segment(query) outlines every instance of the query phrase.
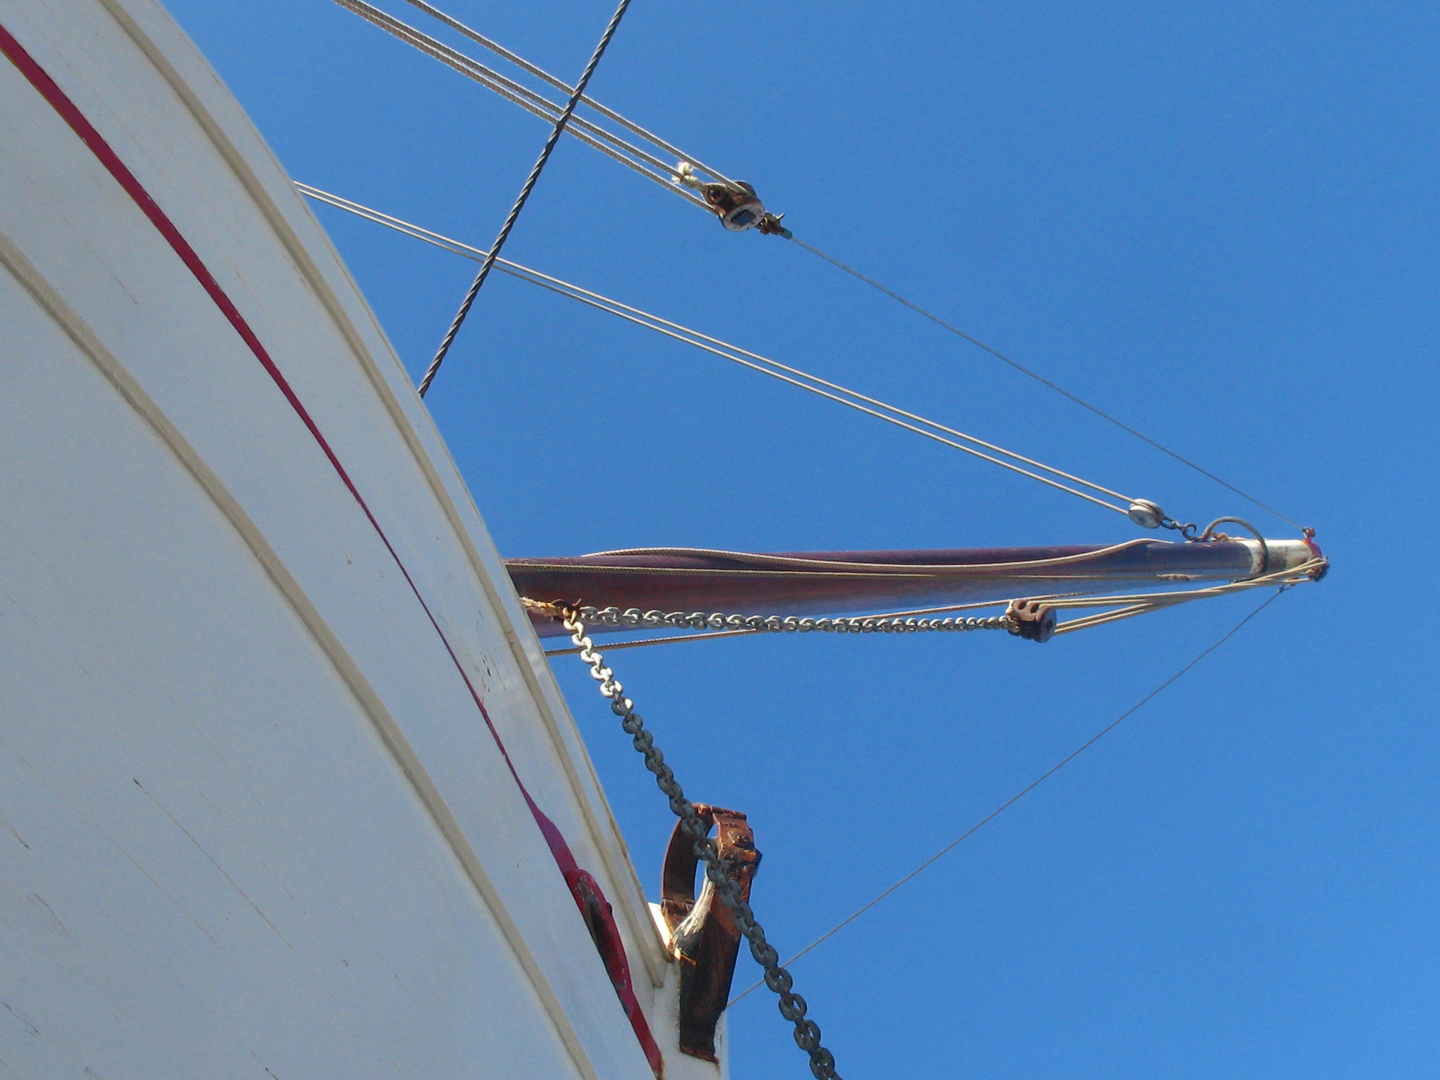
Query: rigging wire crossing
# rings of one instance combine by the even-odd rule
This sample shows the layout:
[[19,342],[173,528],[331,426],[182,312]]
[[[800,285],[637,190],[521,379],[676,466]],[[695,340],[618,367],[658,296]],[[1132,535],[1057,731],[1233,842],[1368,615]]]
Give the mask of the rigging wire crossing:
[[[536,116],[553,123],[564,110],[562,106],[363,0],[335,0],[335,3]],[[681,173],[676,165],[581,116],[573,116],[564,131],[708,212],[713,212],[703,200],[680,187]],[[460,32],[510,58],[512,54],[448,15],[426,5],[422,7]],[[682,157],[669,143],[620,117],[618,121],[628,130],[639,133],[661,153]],[[582,94],[581,102],[608,117],[618,114]],[[717,182],[728,184],[734,183],[712,169],[690,162]],[[570,95],[574,90],[547,72],[540,75]],[[535,66],[518,58],[514,61],[528,71]]]
[[[743,185],[583,93],[578,100],[652,146],[648,151],[592,122],[577,117],[567,129],[569,133],[710,213],[724,215],[712,204],[685,190],[686,186],[705,188],[690,175],[697,171],[710,178],[710,182],[740,191]],[[1190,459],[850,265],[782,228],[777,227],[760,230],[781,236],[1011,367],[1015,370],[1245,500],[1300,530],[1304,528],[1299,522]],[[560,115],[561,107],[519,83],[362,0],[334,0],[338,4],[525,109],[548,120]],[[561,80],[424,0],[405,0],[409,4],[561,92],[574,95],[575,91]],[[674,165],[658,155],[663,153],[677,159]]]
[[[405,0],[410,4],[529,73],[568,95],[574,90],[562,81],[451,16],[423,0]],[[583,104],[649,142],[670,157],[687,162],[695,169],[715,180],[729,184],[737,182],[665,140],[586,95],[582,95],[581,100]],[[678,171],[667,162],[655,162],[678,179]]]
[[[1265,600],[1216,641],[1065,757],[897,881],[785,961],[786,968],[813,950],[868,912],[952,851],[958,846],[1063,769],[1189,672],[1233,637],[1290,587],[1287,583]],[[727,1009],[763,985],[763,980],[751,985],[728,1002]]]
[[561,113],[555,121],[552,131],[478,272],[418,388],[419,396],[424,397],[434,379],[519,216],[567,124],[616,31],[631,1],[620,0],[588,63]]
[[[1122,515],[1145,527],[1177,525],[1147,500],[1133,498],[1099,484],[788,365],[503,258],[492,261],[501,272],[595,308],[658,333],[966,453]],[[304,183],[296,182],[297,190],[309,197],[475,261],[490,258],[486,251]]]

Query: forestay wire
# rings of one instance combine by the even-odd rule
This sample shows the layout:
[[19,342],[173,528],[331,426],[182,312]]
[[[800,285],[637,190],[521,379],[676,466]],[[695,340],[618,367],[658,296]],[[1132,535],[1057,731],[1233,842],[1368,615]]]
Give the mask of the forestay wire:
[[[734,180],[612,109],[581,93],[577,101],[651,146],[648,150],[577,115],[566,129],[569,133],[712,215],[715,209],[683,187],[682,163],[724,184],[735,185]],[[1247,501],[1301,530],[1299,522],[1183,455],[866,274],[784,229],[778,234],[1011,367],[1017,371]],[[362,0],[334,0],[379,27],[538,116],[554,120],[562,107],[532,90]],[[425,0],[406,0],[410,5],[557,90],[573,95],[574,89],[560,79],[489,38]]]
[[[572,88],[559,79],[458,20],[423,0],[405,0],[414,7],[422,11],[567,95],[573,92]],[[735,181],[676,147],[667,141],[586,95],[581,95],[580,102],[649,142],[678,161],[682,160],[714,179],[729,183]],[[671,165],[664,162],[663,166],[674,178],[679,175]]]
[[[563,110],[563,106],[363,0],[334,0],[338,5],[358,15],[393,36],[538,117],[553,123]],[[685,156],[673,146],[583,94],[578,101],[591,108],[652,143],[649,151],[584,117],[574,114],[564,131],[710,214],[714,213],[703,200],[680,186],[681,175],[677,164],[657,155],[664,154],[680,158]],[[518,57],[462,23],[427,4],[416,5],[457,30],[570,94],[574,91],[562,81]],[[734,183],[710,167],[686,159],[701,172],[723,183]]]
[[1206,469],[1014,359],[919,305],[851,266],[792,235],[787,239],[931,321],[1030,378],[1225,488],[1249,502],[1299,529],[1305,528],[1283,513],[1252,496]]
[[[1129,518],[1128,506],[1137,501],[1117,491],[825,379],[565,281],[499,257],[493,264],[505,273],[801,389],[981,459]],[[486,251],[304,183],[296,183],[297,190],[312,198],[478,262],[489,258]]]

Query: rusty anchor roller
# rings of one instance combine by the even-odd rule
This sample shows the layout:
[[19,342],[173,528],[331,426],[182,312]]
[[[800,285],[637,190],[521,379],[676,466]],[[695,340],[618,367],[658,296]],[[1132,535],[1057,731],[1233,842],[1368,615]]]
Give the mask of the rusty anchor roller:
[[[678,823],[668,844],[663,867],[661,913],[671,937],[670,946],[681,966],[679,1014],[679,1047],[684,1054],[715,1062],[715,1030],[728,1001],[741,935],[732,910],[717,900],[708,876],[697,900],[694,892],[698,861],[693,841]],[[718,854],[741,889],[741,900],[749,900],[751,884],[761,859],[745,814],[702,804],[693,804],[702,822],[715,827]]]

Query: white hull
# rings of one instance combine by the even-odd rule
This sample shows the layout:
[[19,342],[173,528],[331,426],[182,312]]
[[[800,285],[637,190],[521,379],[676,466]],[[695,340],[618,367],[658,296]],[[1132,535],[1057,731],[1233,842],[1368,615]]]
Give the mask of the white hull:
[[[317,428],[315,432],[151,218],[15,63],[0,61],[0,847],[0,1074],[31,1077],[571,1077],[644,1079],[652,1071],[499,744],[507,748],[519,778],[612,903],[639,999],[674,1077],[720,1074],[673,1051],[671,967],[583,747],[468,493],[394,354],[321,230],[227,91],[153,0],[0,0],[0,21],[115,151],[233,302]],[[467,677],[495,725],[496,742],[466,684]],[[340,477],[346,471],[374,521]]]

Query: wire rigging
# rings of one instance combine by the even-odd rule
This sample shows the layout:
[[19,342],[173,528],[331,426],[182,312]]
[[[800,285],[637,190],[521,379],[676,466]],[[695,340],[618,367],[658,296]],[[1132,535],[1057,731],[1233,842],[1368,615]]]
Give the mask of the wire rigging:
[[[334,0],[340,6],[355,13],[386,32],[540,118],[553,123],[564,107],[363,0]],[[680,185],[681,173],[678,167],[581,116],[573,116],[565,131],[573,136],[710,214],[714,212],[703,200]],[[425,5],[423,9],[488,47],[501,48],[444,13]],[[668,143],[620,117],[619,122],[628,129],[640,133],[663,153],[684,156]],[[619,115],[582,94],[582,101],[606,116]],[[571,94],[574,90],[559,80],[542,72],[543,77]],[[703,165],[700,169],[726,183],[732,183]],[[517,58],[516,62],[527,70],[535,67]],[[501,55],[514,55],[503,49]]]
[[418,391],[422,397],[426,394],[495,262],[537,181],[617,29],[632,0],[621,0],[566,104],[529,175],[478,272],[436,354],[420,383]]
[[[1148,435],[841,260],[795,236],[791,230],[778,227],[771,230],[1011,367],[1015,370],[1245,500],[1300,530],[1301,523]],[[578,118],[566,129],[574,136],[714,215],[716,208],[685,189],[688,167],[698,169],[722,184],[737,188],[737,182],[612,109],[581,93],[578,101],[679,162],[674,165],[591,122]],[[548,119],[561,110],[555,103],[361,0],[335,0],[343,6],[535,114]],[[565,82],[424,0],[405,0],[409,4],[552,87],[571,95],[574,91]]]
[[[1286,591],[1289,586],[1282,586],[1223,635],[1150,692],[1066,756],[930,857],[784,962],[788,967],[861,917],[926,870],[1084,753],[1221,647]],[[764,983],[758,981],[730,1000],[726,1008],[733,1006]]]
[[[1117,505],[1100,496],[1118,499],[1128,505],[1136,501],[1116,491],[898,407],[758,354],[506,259],[496,258],[493,263],[503,272],[783,382],[933,440],[1125,516],[1130,516],[1126,506]],[[488,252],[301,182],[295,185],[304,195],[478,262],[489,258]]]
[[1301,525],[1276,509],[1264,503],[1206,469],[1035,371],[973,336],[858,270],[791,234],[787,239],[938,325],[1039,383],[1131,435],[1298,529],[1304,529]]
[[[405,0],[410,4],[470,39],[566,94],[573,92],[572,88],[559,79],[458,20],[423,0]],[[720,181],[733,184],[735,181],[613,110],[586,95],[582,95],[580,102],[667,153]]]

